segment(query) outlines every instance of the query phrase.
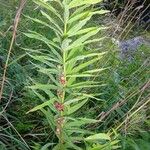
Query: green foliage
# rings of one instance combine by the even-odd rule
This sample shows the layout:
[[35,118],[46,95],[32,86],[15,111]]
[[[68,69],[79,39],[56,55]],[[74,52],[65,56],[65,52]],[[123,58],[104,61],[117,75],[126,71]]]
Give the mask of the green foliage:
[[[26,7],[20,20],[16,38],[7,72],[7,82],[5,83],[4,96],[0,108],[0,150],[14,150],[18,149],[25,150],[31,149],[36,150],[80,149],[85,150],[109,150],[113,149],[128,150],[149,150],[149,143],[150,139],[149,130],[149,90],[148,85],[149,77],[149,46],[143,45],[133,54],[133,61],[119,59],[120,50],[112,44],[110,39],[102,37],[110,33],[107,29],[106,25],[110,18],[105,15],[99,15],[109,12],[105,10],[100,10],[93,5],[98,4],[102,0],[88,0],[84,1],[78,0],[66,0],[62,1],[58,0],[33,0],[35,3],[31,1],[27,1]],[[3,68],[12,35],[12,30],[11,26],[17,9],[18,1],[6,1],[2,0],[0,4],[0,74],[2,77]],[[139,31],[136,27],[128,37],[139,36]],[[117,106],[118,102],[125,102],[124,104]],[[113,128],[120,136],[113,132],[111,132]],[[95,22],[100,22],[98,27]],[[104,21],[105,26],[100,25]],[[10,99],[12,92],[13,90],[12,98]],[[128,29],[123,32],[127,33]],[[128,24],[128,20],[124,25]],[[150,33],[146,33],[148,37]],[[111,36],[113,34],[111,29]],[[99,119],[103,118],[101,122]]]
[[[69,147],[73,149],[82,149],[75,144],[84,140],[84,135],[92,133],[83,129],[83,126],[89,123],[97,122],[97,120],[85,118],[77,118],[73,116],[81,107],[87,103],[90,98],[97,100],[94,93],[90,93],[87,89],[102,86],[99,82],[93,80],[94,74],[104,69],[95,68],[89,69],[90,65],[100,60],[105,53],[100,53],[95,50],[87,50],[85,45],[102,40],[93,38],[102,28],[96,27],[89,27],[91,28],[85,26],[92,16],[96,14],[102,14],[108,12],[103,10],[94,10],[90,5],[100,2],[100,0],[92,1],[88,0],[83,2],[83,3],[76,0],[72,1],[54,2],[52,1],[51,3],[40,0],[34,0],[35,3],[44,8],[41,10],[42,18],[45,18],[45,20],[35,18],[27,17],[31,20],[37,23],[41,24],[52,31],[53,31],[53,38],[48,38],[47,36],[35,31],[30,31],[27,33],[23,33],[28,37],[43,42],[47,47],[44,51],[36,50],[27,50],[27,54],[33,59],[34,66],[37,68],[40,73],[47,77],[47,81],[44,83],[40,83],[36,81],[32,80],[34,85],[28,87],[34,91],[43,103],[30,110],[28,113],[40,110],[44,113],[52,129],[55,133],[59,140],[59,144],[53,149],[68,149]],[[59,7],[55,8],[55,3]]]
[[142,131],[137,134],[139,135],[135,137],[129,136],[125,138],[126,137],[121,137],[122,141],[122,149],[125,150],[134,150],[132,149],[139,150],[149,150],[150,142],[149,144],[150,138],[150,133],[145,131]]

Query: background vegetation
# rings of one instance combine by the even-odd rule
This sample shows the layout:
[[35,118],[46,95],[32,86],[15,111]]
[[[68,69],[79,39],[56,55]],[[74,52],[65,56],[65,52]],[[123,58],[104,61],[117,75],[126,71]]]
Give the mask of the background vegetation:
[[[96,14],[87,23],[86,27],[96,26],[102,28],[108,28],[92,35],[99,41],[95,43],[89,43],[78,53],[73,57],[86,56],[85,50],[95,52],[99,55],[104,52],[107,52],[102,58],[84,68],[81,73],[89,70],[98,69],[106,68],[104,70],[93,74],[92,80],[96,81],[100,84],[94,88],[90,85],[86,93],[90,93],[90,97],[88,101],[70,117],[74,117],[74,122],[68,122],[77,125],[72,129],[73,133],[68,132],[69,138],[64,140],[70,142],[69,146],[61,148],[56,146],[59,141],[59,135],[54,135],[55,129],[54,132],[49,124],[50,114],[47,106],[42,112],[38,111],[26,114],[30,110],[32,110],[41,104],[51,97],[48,89],[44,89],[44,93],[35,90],[35,87],[29,88],[34,83],[42,83],[46,85],[50,83],[48,76],[38,72],[37,66],[42,68],[49,69],[43,62],[43,59],[41,64],[36,60],[38,56],[46,56],[48,47],[42,42],[34,39],[39,35],[29,31],[35,31],[43,35],[49,39],[57,42],[54,32],[42,24],[36,23],[38,21],[30,18],[37,18],[43,21],[47,21],[41,13],[41,10],[45,11],[41,5],[38,5],[32,1],[27,1],[20,20],[16,36],[8,66],[3,94],[0,107],[0,149],[5,150],[15,150],[19,149],[24,150],[32,149],[36,150],[61,149],[76,149],[99,150],[117,149],[124,150],[149,150],[150,146],[150,115],[149,104],[150,97],[149,92],[150,80],[150,46],[142,44],[134,54],[132,62],[127,59],[120,59],[120,50],[117,45],[112,42],[112,37],[121,41],[138,36],[141,36],[149,42],[150,37],[148,24],[144,16],[139,14],[144,14],[149,8],[147,1],[143,1],[144,7],[136,16],[134,12],[140,7],[135,3],[122,3],[122,1],[112,1],[108,3],[96,3],[89,8],[100,9],[109,9],[111,12],[104,14]],[[0,74],[2,79],[5,63],[13,32],[13,23],[19,4],[19,0],[6,1],[0,0]],[[76,83],[87,81],[86,77],[77,79]],[[52,12],[48,14],[54,19],[57,19]],[[84,61],[78,61],[76,65],[82,65]],[[54,3],[52,6],[56,8],[59,6]],[[59,111],[55,114],[54,118],[59,115]],[[59,70],[59,66],[53,63]],[[57,104],[63,104],[59,100]],[[46,118],[43,114],[45,109]],[[119,16],[116,11],[121,12]],[[80,38],[76,36],[73,40]],[[98,40],[104,37],[107,37],[102,40]],[[56,91],[52,92],[57,96]],[[94,9],[84,9],[90,11]],[[84,88],[82,92],[86,92]],[[79,129],[79,124],[82,127]],[[78,120],[79,117],[83,119]],[[39,50],[38,52],[32,51]],[[89,60],[88,57],[85,61]],[[59,24],[58,20],[56,23]]]

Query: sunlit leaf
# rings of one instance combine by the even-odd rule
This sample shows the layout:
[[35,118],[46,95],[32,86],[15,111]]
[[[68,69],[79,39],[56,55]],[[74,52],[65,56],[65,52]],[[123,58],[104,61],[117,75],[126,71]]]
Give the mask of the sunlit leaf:
[[97,133],[99,134],[92,135],[84,139],[87,141],[91,141],[100,140],[109,140],[110,142],[111,139],[109,135],[102,133]]

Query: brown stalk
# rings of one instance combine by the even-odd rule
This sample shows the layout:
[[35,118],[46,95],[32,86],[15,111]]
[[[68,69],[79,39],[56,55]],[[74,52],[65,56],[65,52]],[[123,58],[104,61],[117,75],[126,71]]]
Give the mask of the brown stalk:
[[18,25],[21,14],[22,11],[27,0],[20,0],[20,3],[18,11],[17,10],[16,15],[14,21],[13,29],[13,33],[11,41],[8,52],[4,68],[2,79],[0,91],[0,103],[2,98],[4,86],[6,78],[6,74],[7,70],[10,57],[12,49],[15,39]]
[[[104,113],[103,114],[98,116],[97,118],[101,121],[104,119],[111,113],[118,108],[125,104],[128,100],[128,98],[124,99],[126,100],[122,100],[113,105],[112,107],[108,112]],[[146,82],[140,89],[141,90],[136,93],[131,94],[127,97],[131,96],[132,96],[132,97],[141,92],[143,93],[145,90],[145,89],[149,88],[150,84],[150,80]]]
[[127,103],[128,99],[128,98],[132,98],[133,97],[141,92],[143,93],[146,89],[150,87],[150,80],[148,80],[144,85],[139,88],[139,91],[138,89],[135,93],[135,91],[128,96],[124,99],[119,101],[120,102],[115,103],[109,111],[105,112],[104,111],[99,114],[96,118],[96,120],[97,120],[99,121],[94,124],[91,124],[86,127],[89,128],[95,128],[100,124],[98,123],[104,121],[104,119],[108,116],[114,111],[120,107]]

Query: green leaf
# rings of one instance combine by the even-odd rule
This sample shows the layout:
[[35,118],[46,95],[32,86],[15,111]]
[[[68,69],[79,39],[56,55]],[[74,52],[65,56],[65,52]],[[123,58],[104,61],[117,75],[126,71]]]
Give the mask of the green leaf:
[[70,100],[68,100],[63,104],[66,106],[71,104],[74,103],[78,102],[85,99],[85,97],[78,97]]
[[38,89],[42,90],[53,89],[57,90],[57,86],[50,84],[44,84],[36,83],[35,85],[29,86],[28,87],[28,88],[33,89]]
[[49,75],[50,74],[54,74],[58,75],[59,71],[55,69],[47,69],[40,66],[36,65],[39,69],[38,71],[44,74]]
[[82,148],[78,147],[80,146],[75,145],[74,141],[72,141],[70,137],[66,134],[64,134],[65,140],[68,146],[65,148],[63,149],[66,150],[67,150],[68,147],[68,150],[70,149],[77,150],[82,150]]
[[38,40],[43,42],[48,46],[55,56],[57,56],[57,58],[61,61],[62,61],[62,57],[61,56],[54,47],[59,48],[57,49],[62,49],[60,47],[53,42],[49,40],[44,36],[36,32],[32,31],[28,32],[30,33],[25,33],[23,34],[30,38]]
[[42,147],[40,150],[48,150],[49,147],[56,144],[57,143],[48,143],[43,146]]
[[[72,40],[68,39],[64,39],[62,42],[61,47],[63,52],[66,48],[67,48]],[[64,53],[65,53],[65,52],[64,51]]]
[[88,10],[86,9],[90,6],[88,5],[84,5],[82,6],[75,9],[75,10],[70,17],[71,18],[79,14],[80,14],[86,10]]
[[55,93],[50,90],[46,90],[45,88],[44,92],[49,96],[49,100],[50,99],[55,97],[56,99],[56,95],[53,94]]
[[57,36],[57,34],[59,35],[59,38],[62,34],[62,33],[54,27],[49,25],[49,24],[39,19],[30,17],[28,16],[26,16],[26,17],[35,22],[45,26],[46,27],[50,28],[54,33],[57,33],[56,36]]
[[[66,26],[68,22],[70,13],[69,10],[68,4],[64,1],[63,0],[64,10],[64,26]],[[65,30],[66,30],[66,29],[65,28]]]
[[71,85],[68,87],[74,87],[72,88],[77,87],[90,85],[93,85],[100,84],[100,82],[92,81],[85,81],[83,82],[79,82]]
[[93,134],[93,132],[86,130],[74,127],[70,127],[70,129],[68,126],[67,131],[67,133],[70,134],[76,133],[77,134],[88,135],[86,134],[90,135],[88,134]]
[[70,18],[68,22],[68,24],[70,24],[81,19],[85,19],[85,17],[87,17],[90,12],[91,11],[88,11],[81,13]]
[[30,38],[36,39],[44,42],[47,44],[47,43],[53,47],[59,49],[61,49],[60,46],[59,47],[57,43],[56,45],[54,41],[53,43],[53,41],[48,39],[44,36],[34,31],[29,31],[29,33],[23,33]]
[[87,67],[100,59],[99,57],[97,58],[97,57],[84,63],[80,64],[76,67],[74,67],[74,68],[69,74],[77,73],[78,72],[82,69],[86,67]]
[[92,17],[88,17],[84,19],[85,20],[80,21],[77,23],[71,28],[69,30],[67,33],[67,34],[69,37],[73,35],[72,34],[76,33],[77,32],[81,29],[82,29],[82,26],[83,28],[86,24],[91,18]]
[[85,34],[98,28],[94,27],[90,27],[88,28],[83,29],[76,31],[78,32],[72,32],[68,33],[69,35],[69,37],[80,35]]
[[110,12],[106,10],[93,11],[93,12],[88,10],[88,11],[83,12],[79,14],[73,16],[73,18],[72,16],[68,22],[68,24],[72,24],[73,22],[81,20],[86,18],[87,17],[92,16],[98,14],[104,14]]
[[108,134],[101,133],[97,134],[90,136],[84,139],[87,141],[91,141],[100,140],[109,140],[110,142],[111,139],[109,135]]
[[44,113],[49,124],[53,131],[54,133],[55,131],[55,127],[56,125],[54,121],[54,117],[52,113],[49,109],[47,110],[46,110],[42,108],[41,110],[43,113],[43,115]]
[[73,75],[67,75],[66,77],[72,78],[76,78],[79,77],[77,78],[81,77],[79,78],[86,77],[95,77],[95,75],[87,74],[75,74]]
[[85,45],[92,43],[101,41],[105,39],[105,37],[96,39],[88,40],[87,41],[82,44]]
[[77,118],[82,121],[86,124],[90,124],[99,122],[99,120],[92,119],[88,118],[82,118],[84,117],[80,118]]
[[81,102],[77,104],[76,104],[68,109],[67,114],[68,115],[69,115],[75,112],[83,106],[88,100],[87,98],[86,100],[84,100]]
[[63,31],[57,22],[45,12],[43,11],[41,11],[42,15],[45,17],[57,28],[62,35],[63,33]]
[[35,90],[32,89],[32,90],[34,93],[34,95],[35,93],[37,97],[44,102],[45,101],[45,97]]
[[[73,93],[76,95],[80,95],[86,97],[84,98],[89,98],[94,99],[100,101],[105,101],[103,100],[95,97],[96,95],[97,94],[92,94],[80,93]],[[98,93],[98,95],[102,95],[100,94]],[[101,85],[100,84],[100,86],[101,86]]]
[[98,69],[88,70],[82,73],[94,73],[103,71],[107,69],[108,68],[100,68],[102,69]]
[[46,60],[50,61],[54,63],[57,63],[61,64],[61,62],[59,62],[59,60],[51,58],[49,58],[51,57],[47,55],[43,56],[45,55],[41,56],[35,55],[36,56],[29,54],[28,53],[29,56],[36,60],[43,62]]
[[83,48],[85,47],[81,46],[70,50],[66,59],[66,63],[69,59],[71,59],[76,57],[83,52]]
[[42,0],[33,0],[33,2],[34,2],[40,6],[41,6],[45,8],[51,12],[55,15],[63,22],[63,20],[61,16],[56,9],[49,4],[45,2]]
[[75,89],[79,89],[88,88],[92,88],[96,87],[105,86],[105,84],[101,85],[84,85],[73,87],[70,88]]
[[27,112],[26,114],[37,111],[38,110],[40,110],[45,107],[50,105],[51,104],[55,101],[55,99],[51,99],[51,100],[45,102],[35,107]]
[[111,12],[107,10],[97,10],[99,11],[95,11],[91,12],[91,15],[100,14],[100,15],[103,14]]
[[82,36],[75,41],[69,46],[68,47],[66,50],[67,51],[74,48],[84,45],[84,42],[86,42],[86,40],[95,35],[100,31],[99,27],[98,29],[93,30]]
[[96,123],[98,122],[98,120],[86,118],[77,118],[77,119],[69,117],[70,118],[65,118],[70,120],[67,122],[65,127],[67,128],[72,127],[80,127],[87,124]]
[[[42,64],[45,64],[49,67],[57,69],[57,67],[54,63],[50,63],[50,62],[44,59],[45,60],[41,60],[40,58],[39,62],[40,60]],[[34,68],[39,68],[39,65],[36,65],[36,64],[32,62],[32,64],[36,67]]]
[[103,1],[101,0],[81,0],[83,1],[79,0],[72,0],[69,5],[69,8],[72,8],[84,5],[90,5],[95,4]]
[[81,55],[78,56],[66,61],[67,64],[69,64],[75,61],[81,60],[85,60],[84,59],[96,56],[101,56],[107,53],[104,52],[102,53],[92,53]]

